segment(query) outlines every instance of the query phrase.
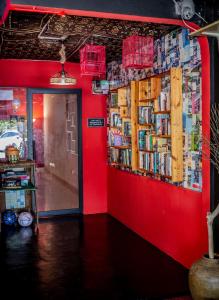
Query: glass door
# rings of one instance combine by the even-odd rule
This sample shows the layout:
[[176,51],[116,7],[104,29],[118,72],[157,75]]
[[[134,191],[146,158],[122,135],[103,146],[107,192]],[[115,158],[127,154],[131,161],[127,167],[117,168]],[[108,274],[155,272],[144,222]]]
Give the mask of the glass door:
[[70,93],[42,92],[38,93],[33,91],[31,95],[33,105],[32,108],[32,133],[33,157],[36,161],[37,166],[36,170],[37,198],[38,210],[41,212],[48,212],[56,214],[61,214],[80,211],[81,184],[79,179],[80,175],[79,150],[79,140],[78,142],[79,133],[78,114],[79,110],[78,105],[79,101],[77,93]]

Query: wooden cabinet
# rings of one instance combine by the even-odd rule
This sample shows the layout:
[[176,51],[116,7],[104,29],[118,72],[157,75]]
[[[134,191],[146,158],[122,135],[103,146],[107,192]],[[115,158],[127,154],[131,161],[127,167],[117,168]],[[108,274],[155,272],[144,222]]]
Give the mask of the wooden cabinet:
[[[6,209],[12,209],[18,212],[25,210],[32,212],[35,216],[37,226],[38,224],[38,214],[36,198],[35,173],[35,162],[30,160],[26,160],[24,161],[19,161],[16,163],[0,162],[1,187],[0,188],[0,205],[1,213]],[[1,221],[0,224],[1,227]]]
[[[183,135],[182,112],[182,72],[181,68],[171,68],[170,71],[139,81],[131,81],[130,86],[117,89],[118,97],[116,112],[109,100],[109,119],[111,120],[109,124],[109,163],[116,167],[127,166],[129,170],[158,178],[164,177],[169,181],[176,183],[183,181]],[[126,132],[124,124],[130,119],[129,142],[126,138]],[[115,118],[117,121],[115,126],[115,122],[111,121]],[[113,98],[110,95],[109,99]]]

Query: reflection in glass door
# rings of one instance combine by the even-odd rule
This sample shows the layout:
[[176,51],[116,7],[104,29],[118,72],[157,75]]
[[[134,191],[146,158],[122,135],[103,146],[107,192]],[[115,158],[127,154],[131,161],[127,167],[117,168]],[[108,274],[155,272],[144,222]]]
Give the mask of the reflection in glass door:
[[0,159],[5,160],[5,150],[7,146],[11,145],[19,149],[20,158],[23,159],[27,158],[27,124],[26,101],[26,88],[0,88]]
[[32,94],[33,106],[33,133],[34,157],[37,163],[36,175],[38,189],[37,194],[38,210],[46,212],[51,211],[59,213],[67,212],[70,210],[79,209],[79,193],[78,160],[78,119],[77,94],[37,94]]

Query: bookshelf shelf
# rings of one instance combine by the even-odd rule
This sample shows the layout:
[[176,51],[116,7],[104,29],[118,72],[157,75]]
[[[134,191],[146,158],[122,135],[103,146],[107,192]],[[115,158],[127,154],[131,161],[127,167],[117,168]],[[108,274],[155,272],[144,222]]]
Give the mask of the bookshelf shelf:
[[161,174],[152,172],[145,169],[139,169],[140,172],[145,173],[156,176],[163,177],[168,179],[172,179],[172,177],[168,175]]
[[131,168],[131,165],[129,165],[118,163],[111,163],[111,166],[116,166],[128,168]]
[[[145,172],[147,174],[168,178],[174,182],[182,182],[183,178],[183,145],[182,140],[183,136],[182,119],[182,72],[181,68],[171,68],[169,72],[159,75],[157,85],[160,84],[160,87],[157,86],[156,91],[157,91],[156,98],[152,105],[152,110],[148,105],[144,108],[140,108],[140,117],[143,118],[152,119],[151,115],[154,115],[154,126],[147,128],[138,124],[137,129],[138,143],[137,141],[138,165],[138,169]],[[144,91],[147,95],[152,92],[146,90],[151,88],[146,81],[143,85]],[[143,148],[157,150],[150,152],[142,151]],[[138,103],[142,99],[139,92],[139,99],[135,99]],[[148,172],[147,169],[154,170],[153,172]],[[155,80],[156,76],[152,78]]]
[[[108,100],[109,106],[109,115],[108,138],[108,146],[109,161],[110,165],[111,165],[123,168],[131,168],[131,150],[132,152],[131,139],[132,135],[131,111],[130,86],[126,86],[124,87],[120,87],[110,92]],[[110,107],[114,107],[113,109]]]
[[120,126],[116,127],[118,126],[111,126],[109,125],[110,128],[116,130],[121,130],[122,127]]
[[171,139],[171,135],[159,135],[153,134],[152,133],[153,137],[160,138],[166,138]]
[[[125,139],[129,139],[130,146],[125,145],[117,146],[110,146],[110,154],[109,161],[111,165],[115,165],[119,167],[129,167],[131,171],[137,171],[142,172],[146,175],[151,175],[156,178],[163,177],[168,179],[176,183],[183,181],[183,138],[182,115],[182,72],[181,68],[172,68],[167,72],[138,81],[131,81],[130,85],[116,89],[118,101],[118,107],[114,101],[114,110],[110,108],[110,120],[113,120],[112,115],[116,115],[116,118],[120,119],[121,126],[114,126],[113,122],[110,123],[109,132],[118,129],[125,144]],[[113,90],[113,100],[115,100],[115,90]],[[149,169],[154,172],[148,172]]]
[[172,112],[169,110],[165,110],[167,111],[154,111],[153,114],[169,114]]
[[147,150],[143,149],[145,150],[139,150],[139,151],[147,153],[154,153],[156,151],[152,150]]
[[149,98],[145,99],[139,99],[140,104],[142,101],[142,103],[154,101],[156,99],[154,98]]
[[21,160],[15,163],[9,163],[5,161],[0,161],[1,184],[0,191],[0,233],[1,231],[1,214],[3,210],[8,209],[12,209],[17,212],[18,212],[24,209],[29,211],[33,211],[35,214],[37,229],[38,227],[38,214],[36,198],[35,174],[35,162],[31,160]]
[[141,126],[146,127],[154,126],[156,124],[152,123],[142,123],[144,124],[140,123],[137,125]]
[[117,149],[129,149],[132,147],[128,145],[122,145],[120,146],[109,146],[109,147]]
[[118,106],[112,106],[109,108],[111,111],[115,111],[119,110],[119,107]]
[[35,191],[36,189],[36,187],[32,184],[27,185],[29,186],[21,187],[8,187],[0,188],[0,192],[10,191],[11,190],[15,191],[15,190],[17,191],[22,190],[26,190]]

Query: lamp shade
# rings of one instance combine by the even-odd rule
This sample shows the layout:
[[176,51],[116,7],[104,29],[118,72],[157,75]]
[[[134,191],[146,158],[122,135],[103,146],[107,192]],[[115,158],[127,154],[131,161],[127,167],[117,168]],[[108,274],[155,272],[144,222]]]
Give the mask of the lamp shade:
[[100,76],[105,74],[106,72],[106,61],[105,46],[101,46],[89,44],[86,44],[80,51],[80,61],[81,75],[87,75]]
[[122,53],[122,63],[124,68],[142,68],[151,67],[153,66],[154,48],[153,37],[151,36],[143,36],[133,35],[123,40]]
[[76,83],[76,79],[72,76],[67,73],[64,69],[64,64],[62,64],[62,70],[54,75],[50,78],[50,84],[59,85],[75,85]]

